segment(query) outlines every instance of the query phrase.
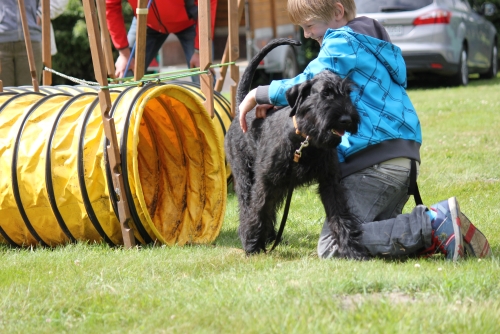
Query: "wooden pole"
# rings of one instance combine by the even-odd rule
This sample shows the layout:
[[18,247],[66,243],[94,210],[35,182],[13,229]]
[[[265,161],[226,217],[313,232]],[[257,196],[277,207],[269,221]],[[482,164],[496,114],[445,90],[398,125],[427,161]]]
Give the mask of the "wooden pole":
[[[101,88],[98,93],[105,135],[109,142],[107,147],[107,151],[114,189],[110,189],[110,195],[115,197],[117,202],[118,214],[118,218],[120,222],[125,248],[131,248],[135,246],[135,237],[132,230],[129,225],[132,221],[129,206],[125,195],[123,178],[120,155],[114,120],[111,116],[109,112],[111,108],[111,101],[109,89],[105,88]],[[95,75],[97,80],[101,86],[108,86],[101,43],[95,3],[94,0],[84,0],[83,4],[89,39]]]
[[139,81],[144,76],[146,68],[149,64],[145,64],[146,33],[146,26],[148,11],[147,4],[148,0],[139,0],[136,10],[137,20],[136,42],[135,53],[134,81]]
[[101,30],[101,38],[105,61],[107,69],[108,77],[115,78],[115,69],[110,36],[106,20],[106,9],[105,0],[97,0],[96,4],[97,4],[99,23]]
[[[225,81],[225,77],[227,72],[228,67],[225,66],[220,68],[220,76],[217,80],[215,86],[215,90],[219,92],[222,90]],[[245,0],[238,0],[238,13],[237,20],[238,24],[236,28],[238,30],[230,35],[232,38],[235,34],[239,36],[239,23],[241,20],[244,10],[244,5]],[[221,62],[221,63],[225,63],[229,61],[229,51],[231,40],[229,36],[228,36]],[[228,8],[228,28],[231,21],[231,12],[232,8]],[[237,52],[238,56],[235,58],[238,59],[239,57],[239,38],[238,43],[231,48],[238,48]],[[234,40],[233,43],[234,45]]]
[[[200,70],[209,70],[209,68],[212,64],[211,60],[212,52],[211,14],[210,1],[206,0],[204,1],[199,1],[198,6],[198,16],[200,56]],[[201,74],[200,77],[201,90],[205,97],[204,106],[210,117],[214,117],[213,77],[210,71],[205,74]]]
[[276,38],[277,34],[277,30],[276,15],[275,0],[270,0],[271,18],[271,24],[273,35],[273,39]]
[[[3,92],[3,83],[1,79],[0,80],[0,93]],[[1,72],[1,61],[0,63],[0,74]]]
[[[240,6],[243,7],[244,5],[243,0],[238,6],[236,0],[229,0],[228,5],[229,29],[229,62],[235,62],[239,57],[239,24],[238,15],[240,10]],[[239,68],[234,64],[230,66],[230,76],[232,80],[230,88],[231,100],[231,113],[234,118],[236,114],[236,98],[237,86],[239,82]]]
[[36,68],[33,51],[30,36],[25,7],[24,0],[18,0],[18,4],[20,12],[23,30],[24,36],[28,57],[29,65],[32,81],[33,88],[35,92],[39,92],[39,86],[37,78]]
[[[52,68],[51,42],[50,15],[50,0],[42,0],[42,16],[41,20],[42,24],[42,59],[43,65],[49,68]],[[43,85],[48,86],[52,85],[52,73],[48,71],[42,71],[42,79]]]

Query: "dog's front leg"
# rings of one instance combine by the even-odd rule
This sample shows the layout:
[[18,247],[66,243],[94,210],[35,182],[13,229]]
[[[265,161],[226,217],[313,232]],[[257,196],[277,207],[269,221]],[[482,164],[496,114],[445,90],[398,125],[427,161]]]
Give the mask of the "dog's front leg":
[[251,214],[244,218],[247,226],[244,231],[240,230],[240,237],[245,251],[249,254],[264,251],[267,243],[275,239],[276,235],[275,228],[276,214],[284,195],[280,188],[268,184],[261,178],[257,177],[252,189],[250,209]]
[[344,189],[340,182],[340,179],[335,172],[325,172],[319,183],[319,193],[326,212],[326,220],[333,237],[338,242],[338,247],[339,257],[359,259],[365,259],[369,256],[366,250],[360,243],[361,235],[361,231],[360,227],[361,221],[350,212]]

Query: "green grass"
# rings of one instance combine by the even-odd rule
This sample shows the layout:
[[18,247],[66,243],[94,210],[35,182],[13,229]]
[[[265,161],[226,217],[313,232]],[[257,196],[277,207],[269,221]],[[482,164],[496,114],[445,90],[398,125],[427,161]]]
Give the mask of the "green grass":
[[[314,186],[295,191],[284,237],[286,242],[271,254],[244,257],[237,235],[237,203],[233,192],[229,192],[226,216],[220,236],[213,245],[182,247],[147,247],[132,250],[114,249],[104,245],[82,243],[51,249],[21,250],[0,246],[0,333],[11,333],[275,333],[456,333],[461,332],[498,333],[500,329],[500,262],[497,257],[485,260],[472,259],[452,264],[439,257],[404,261],[371,260],[364,262],[318,259],[315,249],[324,214]],[[424,203],[431,204],[451,196],[457,196],[464,212],[488,237],[495,254],[500,253],[499,170],[497,161],[500,153],[500,78],[492,81],[472,80],[468,88],[409,88],[409,94],[419,113],[423,131],[422,161],[419,184]],[[414,204],[411,198],[404,211],[410,211]]]

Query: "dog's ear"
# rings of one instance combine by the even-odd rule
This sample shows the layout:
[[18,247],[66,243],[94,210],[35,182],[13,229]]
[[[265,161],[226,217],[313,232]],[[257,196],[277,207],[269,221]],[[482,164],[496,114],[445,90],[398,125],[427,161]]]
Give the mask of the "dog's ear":
[[311,86],[311,80],[307,80],[306,82],[292,86],[286,93],[286,98],[291,109],[289,117],[293,117],[296,113],[298,108],[305,99],[310,94]]

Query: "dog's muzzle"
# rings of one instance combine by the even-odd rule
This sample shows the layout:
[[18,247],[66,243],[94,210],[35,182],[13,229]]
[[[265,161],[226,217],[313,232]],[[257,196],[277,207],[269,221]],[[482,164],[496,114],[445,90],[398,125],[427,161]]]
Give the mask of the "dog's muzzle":
[[[339,119],[338,123],[339,122],[343,129],[346,129],[350,127],[352,123],[352,120],[350,116],[346,115],[342,115]],[[345,134],[345,130],[340,130],[332,129],[331,131],[333,134],[338,136],[341,137]]]

